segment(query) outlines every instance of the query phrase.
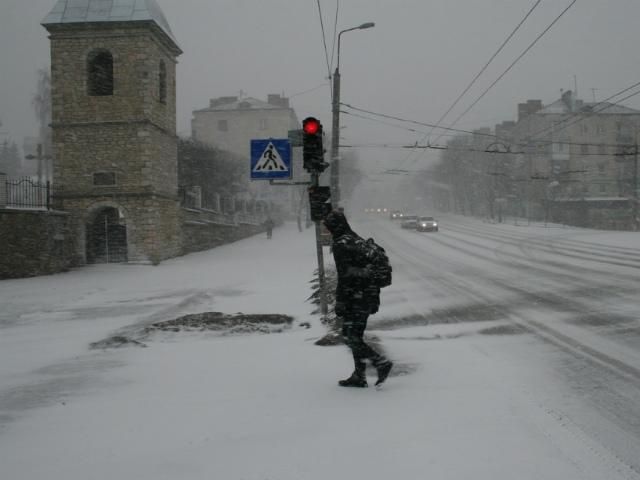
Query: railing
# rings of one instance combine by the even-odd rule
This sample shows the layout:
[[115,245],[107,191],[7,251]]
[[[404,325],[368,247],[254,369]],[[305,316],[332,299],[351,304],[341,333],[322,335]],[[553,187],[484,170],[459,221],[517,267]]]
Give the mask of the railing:
[[51,209],[51,185],[49,181],[43,182],[35,181],[28,177],[17,179],[11,179],[0,173],[0,207],[12,207],[28,209]]
[[209,201],[203,197],[200,187],[181,186],[179,189],[179,197],[181,205],[184,209],[197,210],[206,214],[209,219],[224,225],[236,225],[240,223],[258,225],[263,223],[268,213],[268,209],[266,204],[261,202],[254,202],[249,206],[241,200],[230,196],[224,196],[216,195],[214,199]]

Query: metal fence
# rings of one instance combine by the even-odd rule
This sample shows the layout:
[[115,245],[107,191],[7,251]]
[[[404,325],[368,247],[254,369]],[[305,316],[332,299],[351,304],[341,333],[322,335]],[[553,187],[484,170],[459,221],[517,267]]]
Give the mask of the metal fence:
[[51,185],[49,181],[43,182],[35,181],[29,177],[12,179],[0,174],[0,207],[4,206],[29,209],[51,209]]

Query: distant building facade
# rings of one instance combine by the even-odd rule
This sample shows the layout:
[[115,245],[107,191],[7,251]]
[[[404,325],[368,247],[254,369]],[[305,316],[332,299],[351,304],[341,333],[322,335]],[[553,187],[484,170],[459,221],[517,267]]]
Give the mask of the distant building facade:
[[545,106],[538,100],[531,100],[518,106],[518,120],[509,132],[510,138],[520,152],[516,156],[514,164],[518,177],[528,179],[523,184],[528,190],[529,215],[536,219],[552,213],[553,219],[583,226],[594,226],[604,228],[635,228],[633,218],[637,213],[637,195],[633,194],[637,186],[637,145],[640,126],[640,111],[620,105],[603,102],[585,102],[575,97],[573,91],[565,91],[559,100]]
[[277,94],[270,94],[266,102],[251,97],[241,98],[237,96],[230,96],[211,99],[209,107],[204,109],[193,111],[192,134],[193,139],[247,158],[250,156],[250,140],[264,138],[287,138],[289,130],[300,128],[296,114],[289,104],[289,99]]
[[[194,111],[192,122],[192,138],[196,141],[237,154],[246,161],[246,174],[249,178],[250,140],[272,138],[280,139],[287,138],[289,131],[301,128],[298,118],[287,97],[276,94],[269,94],[266,102],[252,97],[227,96],[211,99],[208,108]],[[296,190],[279,187],[270,187],[266,181],[257,181],[251,183],[249,196],[260,200],[277,203],[291,211],[299,202],[301,194]],[[293,180],[300,180],[303,176],[301,157],[297,149],[293,149]]]

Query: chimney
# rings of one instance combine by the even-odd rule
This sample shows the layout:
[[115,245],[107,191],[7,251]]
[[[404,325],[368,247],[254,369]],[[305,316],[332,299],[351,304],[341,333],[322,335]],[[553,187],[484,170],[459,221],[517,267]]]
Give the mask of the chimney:
[[561,99],[569,109],[570,113],[575,111],[575,98],[572,91],[568,90],[562,94]]
[[532,114],[537,112],[543,108],[543,105],[541,100],[527,100],[527,104],[529,109],[529,114]]
[[289,108],[289,99],[285,97],[278,94],[268,94],[267,99],[267,104],[268,102],[271,106],[272,105],[284,108]]
[[523,118],[527,116],[535,113],[543,108],[542,100],[527,100],[527,103],[518,103],[518,121],[522,120]]

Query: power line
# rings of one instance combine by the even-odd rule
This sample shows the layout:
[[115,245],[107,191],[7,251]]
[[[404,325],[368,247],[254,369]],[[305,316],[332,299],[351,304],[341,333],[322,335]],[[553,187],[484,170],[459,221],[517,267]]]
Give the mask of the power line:
[[333,66],[334,56],[337,37],[337,26],[339,10],[339,1],[341,0],[336,0],[336,8],[334,24],[333,37],[333,41],[331,57],[331,66]]
[[[436,126],[431,123],[418,121],[376,112],[353,106],[342,102],[341,105],[356,111],[379,117],[390,119],[395,121],[444,130],[461,134],[485,137],[508,144],[512,144],[510,140],[499,137],[494,134],[448,127]],[[615,148],[626,144],[616,143],[589,143],[562,141],[551,142],[545,141],[543,142],[536,142],[532,145],[547,146],[551,144],[574,146],[583,146],[598,147]],[[341,110],[341,113],[363,119],[375,122],[416,133],[423,133],[423,131],[386,122],[354,113],[346,110]],[[435,145],[430,143],[425,146],[420,146],[417,141],[413,148],[433,148],[444,149],[445,147]],[[524,146],[530,146],[532,142],[518,142],[513,145]],[[620,100],[623,101],[636,95],[640,94],[639,90]],[[583,155],[612,155],[610,154],[594,154],[584,153]],[[497,152],[500,153],[525,153],[523,152]],[[438,138],[447,135],[442,132]],[[611,105],[607,104],[605,108]],[[626,89],[622,92],[630,90]],[[579,121],[583,121],[582,117]]]
[[312,92],[326,86],[329,86],[329,83],[323,83],[319,85],[317,85],[317,86],[304,91],[299,92],[288,96],[291,98],[308,93]]
[[322,34],[322,39],[324,47],[328,73],[328,78],[331,78],[331,67],[329,61],[328,51],[327,49],[326,38],[323,19],[320,1],[321,0],[317,0],[317,4],[320,21],[321,28]]
[[451,127],[455,126],[459,120],[465,116],[479,102],[521,59],[525,56],[552,27],[558,22],[577,1],[578,0],[573,0],[537,37],[509,66],[485,91],[461,114],[457,118],[450,126]]
[[[539,5],[542,0],[537,0],[536,2],[505,40],[503,42],[497,50],[485,64],[468,85],[448,109],[440,118],[435,125],[439,126],[449,113],[452,111],[462,98],[471,88],[492,62],[503,49],[528,18]],[[432,128],[428,135],[429,139],[435,128]],[[424,140],[424,136],[421,140]]]
[[[344,106],[353,110],[381,117],[417,125],[429,127],[434,127],[443,130],[476,135],[485,136],[496,138],[495,134],[490,134],[479,132],[477,132],[449,127],[438,126],[432,123],[422,122],[414,120],[406,119],[390,115],[379,113],[364,109],[348,104],[340,102],[340,105]],[[343,112],[349,114],[351,112]]]
[[[429,149],[436,150],[445,150],[480,153],[503,155],[521,155],[529,153],[524,151],[505,151],[489,150],[481,148],[460,147],[449,145],[437,145],[431,144],[427,145],[411,144],[401,145],[403,144],[387,144],[383,143],[379,144],[372,143],[368,144],[345,144],[340,146],[346,148],[364,148],[387,149],[420,149],[425,150]],[[595,157],[628,156],[632,156],[632,154],[604,153],[580,153],[575,155],[580,158],[585,157]]]

